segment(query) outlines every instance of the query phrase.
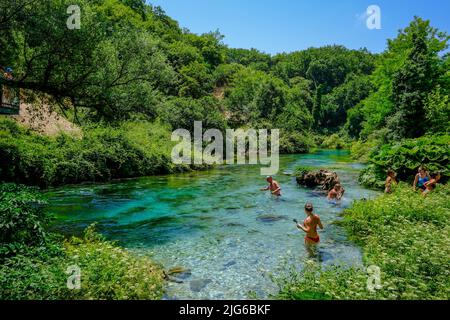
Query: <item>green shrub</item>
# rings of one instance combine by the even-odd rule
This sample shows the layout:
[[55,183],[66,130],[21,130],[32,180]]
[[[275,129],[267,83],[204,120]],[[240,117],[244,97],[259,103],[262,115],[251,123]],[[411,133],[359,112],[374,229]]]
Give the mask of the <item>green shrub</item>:
[[434,136],[425,136],[420,138],[403,140],[402,141],[382,146],[376,153],[372,153],[369,160],[369,166],[361,172],[359,179],[361,183],[368,186],[375,187],[383,187],[387,169],[391,168],[396,172],[399,179],[408,181],[412,180],[417,172],[418,167],[424,165],[429,172],[437,171],[441,171],[445,181],[450,175],[450,135],[436,135]]
[[[450,262],[448,258],[450,253],[450,185],[440,185],[431,193],[423,197],[406,185],[400,184],[393,194],[385,194],[373,200],[363,200],[356,202],[349,208],[345,210],[344,219],[341,223],[350,235],[351,239],[362,245],[364,268],[337,266],[322,268],[316,265],[308,265],[302,273],[291,271],[278,280],[280,287],[279,297],[286,299],[302,299],[307,298],[330,299],[439,299],[448,300],[450,296]],[[365,268],[372,265],[377,266],[381,269],[381,289],[371,293],[366,286],[368,277]]]
[[[100,235],[96,234],[92,226],[87,229],[83,237],[63,241],[61,236],[46,231],[46,225],[50,219],[43,207],[44,203],[35,189],[11,184],[1,184],[0,190],[0,299],[14,300],[21,299],[158,299],[162,297],[164,281],[162,269],[148,258],[135,256],[126,250],[104,240]],[[77,290],[68,290],[67,281],[69,276],[66,272],[70,266],[78,266],[81,271],[81,288]]]
[[46,228],[51,219],[44,211],[45,202],[38,192],[34,188],[10,184],[0,184],[0,261],[7,257],[17,253],[29,246],[36,246],[43,245],[48,239]]
[[13,182],[44,187],[85,182],[106,181],[115,178],[126,178],[167,173],[189,169],[189,166],[175,166],[171,160],[171,150],[174,143],[170,141],[171,133],[168,127],[157,122],[153,123],[142,121],[124,122],[119,127],[101,126],[84,127],[82,139],[62,134],[56,137],[45,137],[24,129],[9,120],[0,120],[0,181]]
[[350,148],[351,156],[352,159],[363,162],[368,162],[371,154],[376,151],[379,145],[378,141],[374,140],[369,140],[364,142],[360,140],[359,140],[352,143]]
[[[161,299],[163,294],[164,279],[162,269],[148,258],[144,257],[136,257],[126,250],[104,240],[94,232],[92,228],[88,228],[83,238],[72,238],[60,246],[60,250],[57,254],[32,248],[25,254],[18,255],[6,260],[0,268],[0,299],[13,300],[27,300],[32,299],[43,300],[78,299],[82,300],[99,299],[117,300],[138,299]],[[78,266],[81,272],[80,283],[81,289],[68,289],[67,282],[70,273],[66,273],[70,266]]]
[[279,148],[281,153],[286,154],[307,153],[311,151],[315,146],[314,141],[308,133],[303,132],[286,132],[282,131],[280,135],[280,144]]
[[333,134],[324,139],[321,145],[322,148],[331,149],[347,149],[348,147],[348,143],[345,141],[346,140],[337,134]]

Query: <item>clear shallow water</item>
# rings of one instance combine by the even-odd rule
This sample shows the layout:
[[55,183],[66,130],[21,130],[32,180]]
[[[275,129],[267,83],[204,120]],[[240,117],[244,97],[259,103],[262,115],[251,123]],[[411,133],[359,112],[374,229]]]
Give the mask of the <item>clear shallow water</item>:
[[[338,214],[355,199],[375,197],[376,192],[365,189],[357,184],[358,171],[363,166],[349,161],[346,151],[322,151],[314,154],[280,156],[280,174],[274,178],[281,183],[283,196],[279,199],[258,190],[266,185],[258,166],[224,166],[210,171],[166,176],[149,177],[98,185],[84,185],[51,190],[47,193],[52,205],[49,209],[58,216],[55,228],[67,234],[80,234],[82,230],[93,222],[98,222],[98,232],[140,255],[149,255],[168,269],[179,266],[190,269],[192,274],[182,276],[182,283],[168,282],[167,289],[167,299],[246,299],[250,291],[263,299],[278,290],[268,275],[280,273],[288,264],[300,267],[307,255],[303,245],[303,234],[296,229],[292,219],[304,220],[303,206],[307,201],[313,203],[325,226],[325,230],[320,233],[321,241],[318,258],[324,265],[338,263],[361,264],[360,250],[347,240],[344,229],[330,223],[339,219]],[[346,190],[345,197],[340,205],[329,204],[323,195],[297,186],[294,178],[285,174],[293,171],[298,165],[328,168],[337,172]]]

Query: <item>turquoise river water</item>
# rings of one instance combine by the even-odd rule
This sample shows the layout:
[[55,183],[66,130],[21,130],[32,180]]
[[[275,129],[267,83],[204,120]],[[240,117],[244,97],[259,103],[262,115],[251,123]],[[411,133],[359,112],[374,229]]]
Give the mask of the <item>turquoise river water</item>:
[[[168,269],[178,266],[189,269],[190,273],[180,274],[178,282],[167,282],[167,299],[245,299],[249,297],[266,298],[278,291],[270,275],[277,276],[291,265],[301,267],[307,256],[303,243],[303,234],[296,229],[292,219],[304,220],[303,206],[307,201],[313,203],[326,228],[320,233],[321,241],[317,258],[323,265],[336,264],[361,265],[361,254],[359,248],[348,241],[344,230],[331,222],[341,219],[338,214],[355,199],[375,197],[377,193],[359,186],[356,179],[362,164],[351,162],[346,151],[334,151],[322,150],[312,154],[302,155],[285,155],[280,157],[280,172],[275,178],[282,186],[282,197],[278,199],[258,189],[266,185],[258,166],[242,165],[224,166],[208,171],[116,181],[111,183],[74,186],[50,190],[47,194],[52,204],[49,210],[57,216],[55,228],[68,235],[79,235],[90,223],[97,222],[97,230],[111,240],[139,255],[147,255]],[[297,186],[295,178],[288,175],[298,166],[309,166],[332,169],[337,172],[346,190],[344,201],[337,205],[329,203],[322,194]]]

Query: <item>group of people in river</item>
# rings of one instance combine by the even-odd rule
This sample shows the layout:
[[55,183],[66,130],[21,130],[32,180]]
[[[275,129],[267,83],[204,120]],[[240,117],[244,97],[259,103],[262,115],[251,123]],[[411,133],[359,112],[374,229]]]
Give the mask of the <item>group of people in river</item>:
[[[416,191],[418,188],[424,196],[433,191],[436,187],[441,178],[441,173],[439,172],[430,173],[422,166],[418,168],[418,171],[415,176],[413,184],[413,189]],[[385,193],[391,193],[393,186],[398,184],[398,179],[396,174],[391,168],[387,172],[387,177],[385,181]]]
[[[294,219],[295,222],[298,229],[306,233],[305,242],[309,250],[310,245],[316,245],[321,241],[317,231],[317,228],[323,229],[324,228],[319,216],[314,213],[314,209],[312,203],[306,203],[304,209],[306,216],[305,220],[301,223]],[[413,183],[414,190],[420,189],[423,195],[425,195],[434,190],[441,177],[441,172],[435,172],[430,175],[422,165],[418,170]],[[328,190],[327,199],[335,203],[343,198],[345,190],[340,183],[336,183],[331,190]],[[268,186],[260,190],[263,191],[270,191],[272,195],[279,197],[281,196],[281,185],[270,176],[269,175],[266,179]],[[398,184],[398,179],[396,174],[391,168],[387,172],[387,177],[385,181],[385,193],[391,193],[393,185]]]
[[[305,244],[308,248],[312,245],[316,245],[320,242],[320,238],[317,231],[317,228],[323,229],[324,228],[319,215],[315,214],[313,205],[310,203],[306,203],[304,209],[306,216],[302,224],[294,219],[294,223],[295,222],[298,229],[306,233],[305,240]],[[272,195],[279,197],[281,196],[281,185],[270,176],[265,179],[268,183],[268,186],[260,190],[263,191],[270,191]],[[343,187],[338,183],[327,193],[327,199],[331,201],[337,201],[341,200],[343,196],[345,191]]]

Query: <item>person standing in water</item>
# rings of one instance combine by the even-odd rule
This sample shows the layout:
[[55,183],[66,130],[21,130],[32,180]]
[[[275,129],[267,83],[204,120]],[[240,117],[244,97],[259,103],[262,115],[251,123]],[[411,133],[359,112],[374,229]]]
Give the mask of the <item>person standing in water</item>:
[[281,188],[278,182],[274,180],[273,179],[270,175],[266,179],[269,185],[265,188],[260,189],[261,191],[265,191],[270,190],[272,195],[281,196]]
[[419,166],[418,172],[415,177],[414,184],[413,182],[413,187],[414,191],[418,189],[417,188],[421,189],[421,191],[425,191],[426,190],[426,186],[425,185],[430,179],[430,177],[427,171],[425,171],[425,168],[421,166],[420,168]]
[[328,192],[327,199],[330,201],[334,200],[336,201],[341,200],[345,191],[343,187],[338,183]]
[[304,209],[307,216],[303,223],[303,225],[297,222],[297,228],[305,232],[306,233],[305,240],[305,246],[315,245],[320,242],[320,238],[317,232],[317,227],[323,230],[323,226],[320,218],[317,214],[313,213],[313,205],[310,203],[306,203]]

